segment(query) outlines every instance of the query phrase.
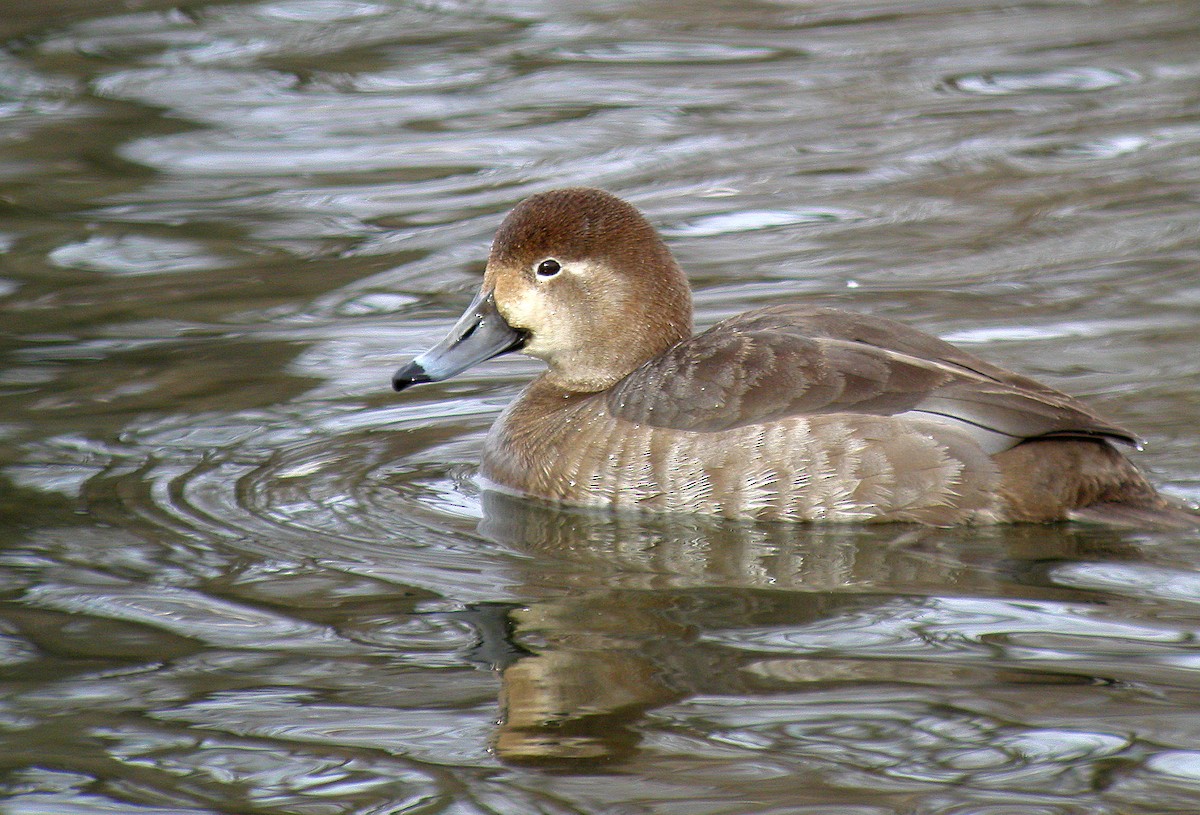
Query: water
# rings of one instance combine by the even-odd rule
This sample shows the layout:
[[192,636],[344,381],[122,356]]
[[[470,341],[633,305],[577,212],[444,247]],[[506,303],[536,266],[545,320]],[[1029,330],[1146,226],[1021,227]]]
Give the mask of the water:
[[695,283],[700,325],[763,303],[801,298],[906,320],[1078,395],[1148,439],[1139,461],[1169,493],[1200,501],[1200,12],[1194,2],[845,2],[354,0],[197,3],[8,0],[0,17],[0,587],[0,811],[7,815],[102,813],[517,813],[1099,815],[1194,813],[1200,800],[1200,536],[1074,527],[962,530],[771,527],[560,512],[480,493],[473,479],[483,432],[538,364],[511,358],[400,396],[387,389],[393,368],[437,339],[470,298],[498,219],[526,193],[571,183],[603,186],[635,201],[664,232]]

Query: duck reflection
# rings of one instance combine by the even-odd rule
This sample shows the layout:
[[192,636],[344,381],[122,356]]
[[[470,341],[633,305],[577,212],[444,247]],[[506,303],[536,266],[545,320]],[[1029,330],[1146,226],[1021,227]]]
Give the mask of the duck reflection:
[[522,593],[534,600],[525,607],[505,610],[507,648],[491,661],[500,670],[502,718],[495,740],[496,753],[508,762],[573,765],[619,761],[638,749],[638,723],[649,710],[697,694],[762,694],[847,683],[891,682],[944,684],[1085,682],[1088,678],[969,661],[880,658],[848,648],[791,654],[746,643],[730,644],[740,630],[790,628],[853,615],[881,623],[937,595],[1095,601],[1094,596],[1041,583],[1040,569],[1061,559],[1135,556],[1133,539],[1119,531],[1043,526],[937,529],[904,525],[848,526],[762,525],[693,517],[635,517],[561,509],[486,492],[481,532],[490,540],[530,555]]

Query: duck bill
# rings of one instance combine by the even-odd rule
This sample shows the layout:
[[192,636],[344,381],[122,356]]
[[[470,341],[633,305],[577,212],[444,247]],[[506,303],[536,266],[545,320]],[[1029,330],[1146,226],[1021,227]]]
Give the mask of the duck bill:
[[445,380],[481,362],[521,348],[527,339],[525,333],[510,326],[496,308],[493,291],[481,291],[443,341],[420,355],[396,372],[393,378],[393,388],[398,392],[411,385]]

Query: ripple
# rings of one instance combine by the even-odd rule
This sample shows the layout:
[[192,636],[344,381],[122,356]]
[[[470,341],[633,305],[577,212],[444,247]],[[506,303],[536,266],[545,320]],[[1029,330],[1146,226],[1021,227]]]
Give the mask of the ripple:
[[31,661],[37,657],[38,651],[31,643],[11,632],[0,630],[0,668],[11,669],[20,664]]
[[116,14],[81,20],[37,44],[38,50],[47,54],[80,53],[125,63],[138,62],[197,65],[210,64],[242,65],[255,64],[256,70],[274,54],[292,59],[337,54],[342,51],[413,40],[424,42],[435,37],[505,28],[505,21],[473,4],[471,13],[448,13],[433,3],[387,4],[348,0],[318,0],[312,3],[280,0],[242,5],[206,5],[202,21],[174,11]]
[[850,210],[825,209],[769,210],[746,210],[737,212],[716,214],[698,218],[661,230],[667,237],[707,237],[733,233],[753,231],[785,226],[842,222],[860,220],[863,216]]
[[1154,772],[1169,776],[1176,779],[1200,786],[1200,751],[1186,750],[1162,751],[1150,757],[1146,763],[1146,767]]
[[100,815],[111,813],[126,813],[130,815],[207,815],[212,812],[198,803],[196,807],[181,808],[174,805],[162,807],[153,805],[143,806],[131,806],[123,796],[107,796],[74,790],[68,792],[53,791],[21,792],[6,797],[5,808],[7,815]]
[[496,712],[491,704],[472,710],[415,710],[394,706],[382,707],[324,704],[303,700],[274,699],[256,691],[238,692],[222,693],[211,699],[160,712],[157,717],[166,720],[185,721],[196,727],[213,728],[232,734],[302,742],[370,748],[391,755],[407,755],[421,760],[465,766],[476,764],[490,765],[494,762],[486,748]]
[[1051,340],[1069,338],[1087,338],[1101,336],[1114,332],[1120,326],[1111,321],[1100,323],[1093,320],[1071,320],[1043,325],[1009,325],[983,326],[965,329],[943,334],[941,338],[954,344],[988,344],[996,342],[1022,342]]
[[[1091,790],[1093,770],[1102,762],[1127,751],[1132,742],[1123,736],[1082,731],[1023,729],[983,713],[951,705],[938,708],[894,692],[826,698],[814,693],[790,699],[742,699],[735,711],[713,699],[698,698],[682,704],[675,715],[703,719],[717,751],[723,744],[756,751],[818,773],[824,782],[848,789],[895,790],[897,785],[933,783],[999,791],[1015,806],[1015,796],[1051,793],[1057,795],[1085,794]],[[696,748],[704,755],[715,747]],[[1079,812],[1089,811],[1082,801]]]
[[1123,134],[1083,141],[1060,144],[1044,149],[1028,152],[1031,156],[1068,159],[1103,160],[1118,158],[1136,153],[1149,147],[1153,142],[1150,138],[1137,134]]
[[184,108],[194,116],[205,110],[228,110],[239,105],[247,106],[254,102],[278,104],[295,85],[294,78],[275,72],[250,72],[219,68],[188,66],[181,66],[128,69],[107,74],[94,81],[93,90],[98,96],[162,105],[173,104]]
[[123,763],[132,767],[146,767],[158,771],[210,780],[223,785],[254,785],[263,792],[256,796],[261,802],[284,803],[296,796],[340,796],[378,788],[395,782],[385,775],[365,772],[351,760],[328,759],[299,755],[293,752],[281,755],[275,747],[233,746],[220,746],[209,744],[204,750],[174,755],[156,755],[144,758],[125,758]]
[[61,246],[50,253],[49,258],[55,264],[62,267],[105,272],[118,275],[174,274],[228,267],[232,262],[213,255],[198,243],[174,239],[153,238],[148,236],[127,235],[123,236],[95,236],[81,242]]
[[949,78],[944,83],[950,87],[965,93],[988,96],[1039,93],[1076,93],[1100,91],[1134,83],[1140,80],[1140,76],[1133,71],[1092,67],[1074,67],[1022,72],[993,72],[961,75]]
[[[6,473],[26,485],[86,495],[88,501],[119,504],[142,524],[179,536],[208,552],[215,546],[291,560],[312,556],[356,574],[369,562],[372,576],[464,599],[496,599],[510,581],[502,574],[505,566],[474,531],[482,512],[473,478],[480,439],[462,433],[463,418],[494,415],[495,407],[463,399],[462,408],[431,417],[427,405],[373,410],[350,410],[339,403],[225,414],[179,415],[128,426],[119,444],[97,452],[65,438],[60,444],[29,449],[41,462],[8,466]],[[62,585],[37,600],[73,610],[164,626],[178,635],[205,637],[211,628],[219,643],[249,647],[288,647],[288,641],[322,643],[329,634],[318,629],[287,629],[287,622],[235,606],[207,605],[203,596],[177,592],[143,594],[120,588],[114,595],[84,593],[75,597]]]
[[364,17],[382,16],[390,11],[391,7],[383,4],[364,2],[360,0],[276,0],[276,2],[256,4],[252,9],[252,13],[263,18],[273,18],[290,22],[311,22],[330,23]]
[[1092,815],[1107,814],[1110,810],[1098,808],[1090,803],[1065,803],[1057,802],[1051,803],[1034,800],[1018,803],[990,803],[982,801],[942,808],[918,810],[923,815],[958,815]]
[[[230,732],[254,727],[225,727],[221,714],[262,725],[288,710],[304,732],[302,713],[311,691],[272,687],[276,682],[314,681],[314,665],[333,683],[345,674],[345,661],[295,662],[227,651],[204,658],[182,658],[153,672],[49,678],[42,689],[22,690],[19,703],[24,709],[43,713],[40,732],[44,737],[53,732],[72,745],[67,766],[85,766],[99,760],[119,774],[120,783],[99,786],[91,776],[47,772],[35,767],[12,773],[1,787],[6,813],[159,812],[140,803],[169,800],[173,805],[163,813],[210,812],[213,799],[236,803],[221,808],[242,812],[286,812],[325,813],[347,811],[415,812],[446,793],[444,774],[434,768],[396,757],[397,750],[340,750],[328,743],[310,747],[304,738],[291,739],[282,734],[268,742]],[[213,691],[213,678],[228,670],[240,677],[231,692]],[[356,692],[370,666],[360,663],[356,680],[344,683]],[[377,708],[346,705],[353,728],[355,710],[365,715]],[[137,710],[136,716],[110,716],[97,725],[104,713]],[[238,685],[258,681],[267,687],[243,689]],[[474,721],[475,711],[465,711],[463,718]],[[79,794],[87,786],[96,797]]]
[[360,317],[372,315],[388,315],[400,313],[418,302],[418,298],[393,292],[367,292],[347,297],[339,301],[331,311],[336,317]]
[[28,488],[78,497],[90,481],[107,470],[121,455],[120,447],[79,436],[69,434],[26,445],[24,461],[4,467],[0,470],[16,484]]
[[328,812],[323,804],[333,800],[345,803],[364,796],[378,801],[388,799],[395,812],[418,808],[437,794],[440,786],[436,775],[380,755],[330,755],[328,750],[307,751],[302,745],[261,744],[209,733],[201,749],[197,749],[193,740],[127,727],[112,729],[105,734],[111,756],[132,774],[128,782],[148,772],[189,779],[189,787],[226,790],[225,795],[236,789],[247,790],[257,806],[271,806],[273,811],[306,812]]
[[623,42],[600,44],[578,48],[561,48],[554,51],[553,56],[566,61],[653,65],[658,64],[714,64],[734,62],[756,62],[788,56],[791,52],[778,48],[708,42],[627,41]]
[[261,649],[324,649],[332,645],[345,649],[353,648],[329,629],[243,605],[221,600],[198,592],[170,587],[87,589],[81,587],[46,583],[28,589],[23,600],[30,605],[148,625],[182,636],[221,646]]
[[1012,735],[1003,741],[1005,749],[1013,751],[1031,762],[1053,761],[1058,762],[1069,762],[1089,758],[1097,758],[1116,754],[1131,746],[1132,741],[1129,737],[1114,734],[1050,729],[1041,730],[1031,729]]
[[1200,604],[1200,576],[1193,572],[1148,564],[1096,563],[1083,562],[1059,564],[1049,569],[1048,576],[1055,584],[1107,592],[1139,598],[1155,598],[1172,602],[1191,605]]
[[80,496],[88,482],[105,471],[105,466],[96,464],[78,464],[55,462],[40,462],[35,464],[17,464],[4,467],[0,471],[17,486],[74,497]]
[[[478,634],[472,626],[434,615],[415,615],[406,617],[370,621],[370,625],[359,629],[347,629],[347,634],[360,642],[383,648],[394,653],[412,654],[439,651],[455,657],[451,660],[442,660],[443,664],[460,665],[462,660],[452,653],[467,648],[477,642]],[[420,664],[431,665],[426,657]]]
[[[1196,632],[1184,626],[1107,617],[1095,608],[1043,601],[1010,601],[979,598],[938,597],[912,601],[895,600],[867,610],[833,616],[798,628],[783,628],[708,634],[704,637],[732,648],[759,651],[786,651],[796,655],[819,654],[958,661],[979,659],[1038,670],[1078,671],[1077,662],[1093,671],[1117,671],[1128,678],[1174,665],[1185,671],[1193,654],[1190,643]],[[1141,666],[1122,663],[1133,653],[1147,658]]]
[[[525,136],[494,132],[476,133],[460,140],[410,135],[402,140],[390,135],[353,135],[326,132],[333,110],[323,112],[310,131],[284,144],[246,138],[246,133],[215,131],[145,138],[121,146],[119,154],[133,162],[178,173],[203,176],[294,176],[299,173],[329,174],[390,172],[404,168],[427,175],[433,170],[470,176],[487,168],[492,162],[520,161],[533,151]],[[569,138],[546,133],[546,149],[556,140],[567,150]],[[391,126],[376,124],[370,128],[375,131]]]

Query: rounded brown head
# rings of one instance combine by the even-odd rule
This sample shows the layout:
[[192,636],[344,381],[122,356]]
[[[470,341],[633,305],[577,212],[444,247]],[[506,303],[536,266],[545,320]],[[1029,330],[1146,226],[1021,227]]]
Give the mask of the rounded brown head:
[[644,362],[691,335],[691,299],[686,277],[655,230],[633,206],[602,190],[570,187],[530,196],[513,209],[498,229],[488,261],[482,290],[446,341],[417,358],[394,378],[397,389],[419,382],[445,378],[489,357],[517,349],[548,362],[550,380],[567,391],[590,392],[609,388]]

